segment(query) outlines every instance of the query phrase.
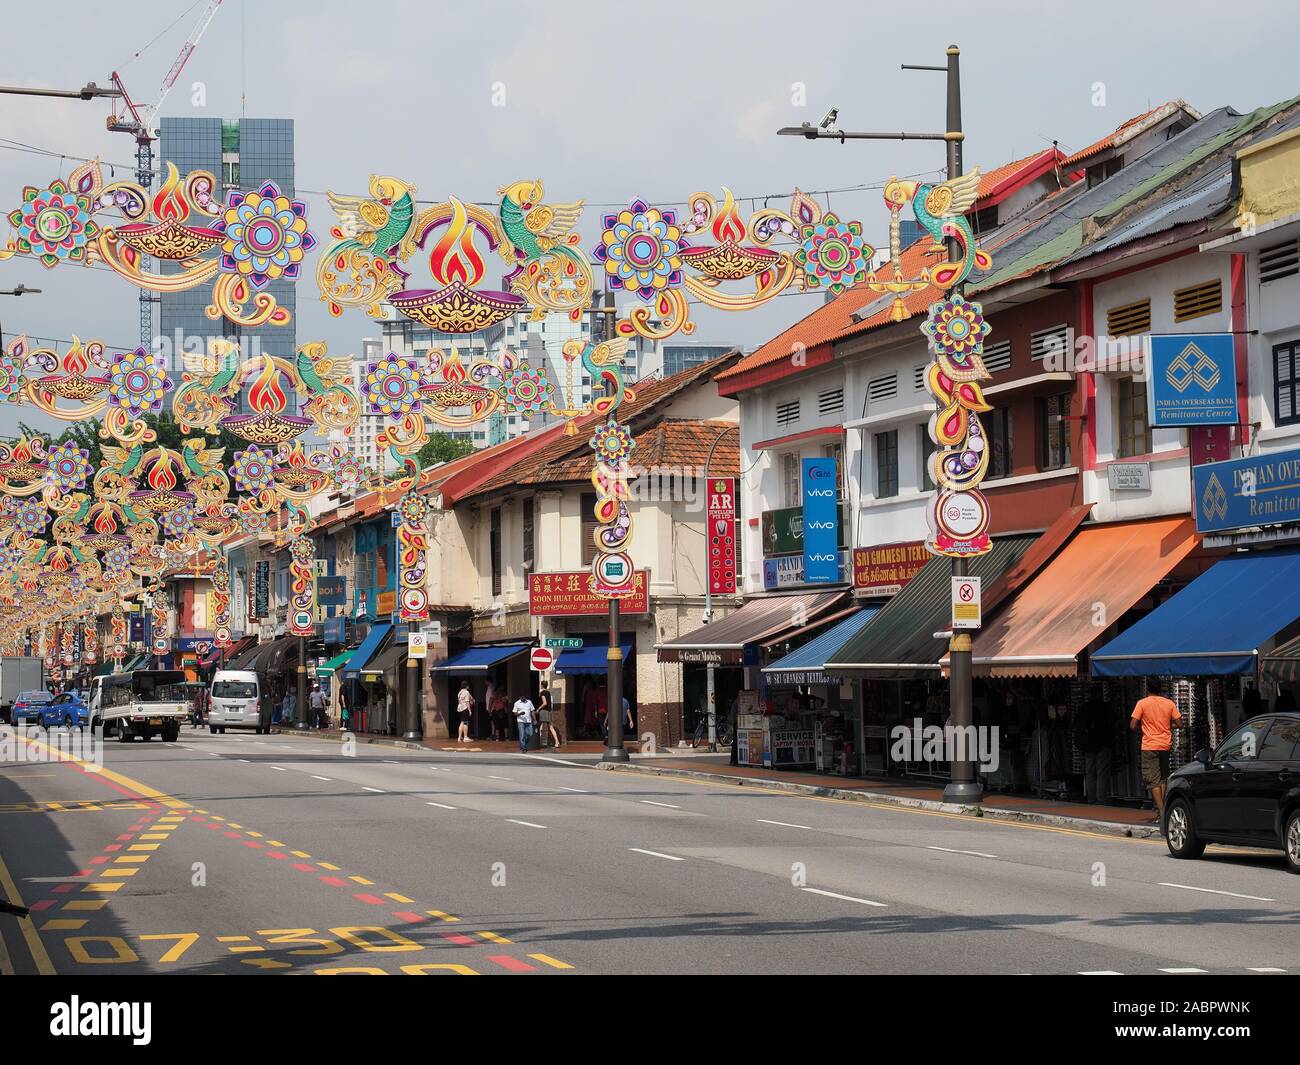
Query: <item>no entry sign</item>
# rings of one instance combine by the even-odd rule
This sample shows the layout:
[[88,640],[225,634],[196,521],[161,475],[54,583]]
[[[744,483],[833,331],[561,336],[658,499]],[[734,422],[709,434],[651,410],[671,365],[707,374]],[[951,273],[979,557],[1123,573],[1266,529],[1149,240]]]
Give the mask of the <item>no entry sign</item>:
[[534,647],[530,654],[530,665],[533,671],[544,672],[551,669],[555,660],[555,653],[551,649],[543,647]]

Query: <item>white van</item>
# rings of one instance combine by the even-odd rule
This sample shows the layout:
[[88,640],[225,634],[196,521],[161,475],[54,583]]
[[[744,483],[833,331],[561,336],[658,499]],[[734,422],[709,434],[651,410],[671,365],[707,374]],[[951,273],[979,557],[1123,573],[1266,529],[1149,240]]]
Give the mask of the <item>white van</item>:
[[269,702],[264,706],[258,674],[248,671],[224,670],[216,672],[211,686],[208,719],[210,733],[225,732],[227,728],[252,728],[258,733],[270,733],[271,713]]

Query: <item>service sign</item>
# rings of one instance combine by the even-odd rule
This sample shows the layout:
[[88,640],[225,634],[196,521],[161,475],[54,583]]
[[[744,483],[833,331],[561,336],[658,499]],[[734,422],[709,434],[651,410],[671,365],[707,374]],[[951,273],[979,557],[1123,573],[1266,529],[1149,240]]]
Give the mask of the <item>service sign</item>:
[[708,483],[708,576],[710,591],[714,594],[734,594],[736,589],[735,480],[730,478],[711,478]]
[[804,579],[807,584],[832,584],[838,581],[839,561],[838,542],[839,530],[837,461],[832,457],[802,459],[803,543]]
[[853,584],[856,591],[871,597],[894,595],[932,558],[923,541],[911,541],[856,548],[853,553]]
[[1155,428],[1209,425],[1235,425],[1239,421],[1234,340],[1232,333],[1209,333],[1205,334],[1153,334],[1150,338],[1150,364],[1149,389],[1150,425]]
[[[609,599],[594,591],[592,574],[586,570],[529,574],[529,613],[533,616],[560,616],[605,615],[609,609]],[[629,583],[628,594],[620,599],[620,608],[623,613],[647,613],[649,609],[648,592],[650,570],[636,570]]]

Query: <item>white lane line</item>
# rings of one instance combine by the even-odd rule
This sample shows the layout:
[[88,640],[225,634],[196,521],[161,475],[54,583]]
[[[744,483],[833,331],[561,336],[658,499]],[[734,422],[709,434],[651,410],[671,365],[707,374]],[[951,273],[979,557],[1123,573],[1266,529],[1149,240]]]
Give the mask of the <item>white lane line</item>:
[[684,861],[684,858],[644,849],[640,848],[632,847],[630,851],[671,861]]
[[398,760],[386,759],[382,759],[381,761],[386,764],[399,764]]
[[535,759],[573,767],[588,768],[584,763],[579,763],[556,757],[530,754],[526,756]]
[[312,779],[316,779],[322,781],[330,781],[333,779],[328,777],[312,774],[311,775]]
[[876,901],[864,899],[816,888],[804,887],[803,891],[841,900],[853,902],[874,907],[885,908],[886,904]]
[[216,752],[205,752],[210,756],[217,757],[221,757],[220,753]]
[[968,850],[955,849],[937,846],[927,846],[927,849],[951,853],[975,856],[992,859],[997,859],[996,855],[983,852],[979,852]]
[[1183,968],[1160,968],[1158,971],[1169,974],[1207,974],[1209,970],[1191,967]]
[[277,771],[288,771],[284,767],[274,766],[276,765],[272,765],[268,767]]
[[1284,968],[1268,967],[1249,967],[1248,971],[1259,973],[1285,973],[1288,971]]
[[1108,970],[1099,970],[1097,971],[1083,971],[1078,973],[1078,975],[1124,975],[1118,971]]
[[489,779],[508,781],[513,779],[505,776],[489,775]]
[[679,809],[682,807],[671,804],[649,800],[639,800],[640,803],[644,804],[673,809]]
[[1164,886],[1238,898],[1256,901],[1262,901],[1273,902],[1275,899],[1206,888],[1167,882],[1161,882],[1158,886]]
[[457,808],[453,806],[441,803],[431,801],[427,801],[425,804],[447,810],[456,810]]
[[756,819],[758,822],[781,827],[786,827],[809,830],[813,830],[811,826],[802,825],[765,819]]
[[246,763],[251,764],[249,759],[243,758],[238,758],[237,761],[244,763]]
[[507,818],[506,821],[526,827],[530,827],[540,829],[545,829],[547,826],[521,820],[511,818]]
[[581,789],[563,786],[559,786],[560,790],[564,790],[569,792],[581,794],[590,794],[590,792],[583,789]]
[[362,786],[364,790],[375,793],[384,793],[382,788],[380,789],[368,786]]

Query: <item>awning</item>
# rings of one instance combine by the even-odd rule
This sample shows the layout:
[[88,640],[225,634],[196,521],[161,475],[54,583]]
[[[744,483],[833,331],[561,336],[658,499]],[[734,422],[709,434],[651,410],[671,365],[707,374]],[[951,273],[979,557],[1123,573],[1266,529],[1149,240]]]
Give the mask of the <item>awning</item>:
[[[562,650],[556,659],[554,670],[558,675],[605,675],[608,667],[608,638],[604,637],[599,644],[592,646],[585,645],[579,649]],[[624,662],[630,659],[633,653],[634,645],[633,640],[619,641]]]
[[376,655],[360,672],[363,680],[375,676],[380,676],[398,667],[405,662],[407,655],[407,645],[394,643],[389,646]]
[[[1193,520],[1184,517],[1086,526],[1026,586],[974,636],[972,657],[973,673],[989,676],[1074,676],[1077,672],[1077,657],[1110,624],[1128,611],[1191,552],[1196,543]],[[941,666],[949,667],[946,654]]]
[[356,650],[344,669],[344,677],[349,678],[354,678],[358,676],[361,668],[367,664],[372,656],[377,652],[380,646],[392,627],[390,623],[380,622],[373,625],[364,641]]
[[222,652],[220,648],[215,648],[207,655],[199,660],[199,666],[203,668],[209,668],[219,662]]
[[1261,672],[1281,682],[1294,682],[1300,678],[1300,637],[1296,637],[1263,656],[1260,660]]
[[261,673],[269,675],[275,675],[283,672],[285,660],[290,650],[295,649],[299,637],[286,636],[278,638],[267,644],[256,660],[255,666],[250,667]]
[[863,607],[771,665],[761,670],[769,684],[787,686],[837,683],[839,679],[831,677],[823,671],[826,660],[875,617],[881,607]]
[[507,645],[480,645],[471,647],[464,651],[432,664],[429,669],[433,672],[450,672],[484,674],[498,664],[530,650],[530,644],[509,644]]
[[258,643],[256,636],[246,637],[237,644],[227,656],[226,668],[230,670],[252,670],[252,666],[259,654],[266,645]]
[[746,664],[746,647],[751,647],[751,657],[756,655],[758,645],[806,627],[848,601],[848,592],[828,591],[762,597],[751,599],[738,609],[720,620],[656,646],[658,662],[671,662],[738,665]]
[[123,672],[130,672],[140,668],[143,661],[150,656],[138,654],[125,659],[123,665]]
[[350,659],[354,653],[354,648],[335,656],[322,665],[318,667],[318,674],[322,673],[331,674],[341,669]]
[[1300,617],[1300,549],[1248,552],[1225,558],[1091,656],[1092,672],[1096,676],[1203,675],[1253,674],[1259,648]]
[[[869,623],[825,661],[826,672],[834,676],[889,677],[939,676],[939,661],[948,647],[946,639],[933,635],[951,628],[951,559],[935,556],[876,615]],[[994,537],[991,551],[969,560],[969,575],[981,577],[986,588],[1008,571],[1040,537],[1036,534],[1018,534]]]

